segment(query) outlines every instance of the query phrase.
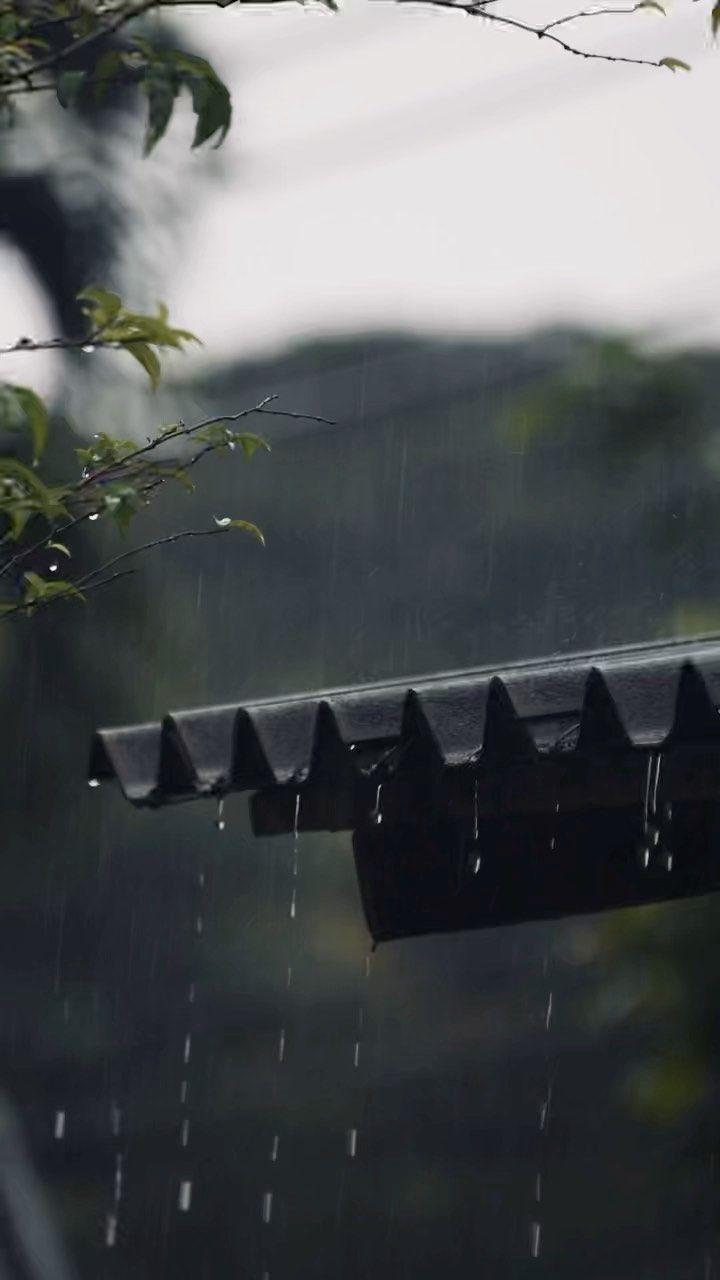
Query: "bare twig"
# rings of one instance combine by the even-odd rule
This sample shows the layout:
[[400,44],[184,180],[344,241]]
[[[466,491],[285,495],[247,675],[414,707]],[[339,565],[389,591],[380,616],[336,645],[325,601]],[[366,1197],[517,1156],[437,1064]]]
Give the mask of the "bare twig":
[[542,33],[546,34],[550,30],[573,21],[590,17],[612,15],[617,16],[630,15],[643,8],[649,7],[646,0],[641,0],[629,8],[615,8],[611,7],[586,10],[566,15],[547,24],[542,28]]
[[121,563],[140,554],[161,546],[172,544],[178,541],[201,537],[212,537],[227,533],[228,529],[223,526],[209,529],[189,530],[179,531],[150,541],[144,544],[121,553],[73,583],[73,587],[77,590],[84,590],[86,584],[91,582],[95,577],[106,572]]
[[427,5],[466,14],[470,17],[482,17],[488,22],[500,24],[552,42],[569,54],[587,59],[657,68],[664,65],[662,59],[649,59],[587,51],[570,44],[544,27],[537,27],[513,17],[500,14],[487,8],[480,0],[469,0],[465,3],[454,0],[394,0],[399,4],[407,3]]

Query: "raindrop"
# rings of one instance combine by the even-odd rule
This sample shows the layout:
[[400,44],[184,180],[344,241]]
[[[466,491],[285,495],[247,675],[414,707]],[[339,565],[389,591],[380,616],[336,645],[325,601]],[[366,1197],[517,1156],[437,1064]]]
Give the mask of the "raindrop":
[[183,1060],[186,1064],[189,1062],[191,1054],[191,1035],[189,1032],[185,1038],[183,1053]]
[[89,354],[95,352],[96,348],[95,344],[87,344],[82,347],[82,353]]
[[88,519],[92,522],[97,521],[99,518],[99,514],[98,512],[94,512],[89,515]]
[[180,1183],[178,1198],[178,1209],[183,1212],[188,1212],[191,1206],[192,1192],[192,1181],[185,1180]]
[[295,799],[293,834],[296,842],[299,834],[300,809],[301,805],[301,793],[297,791]]
[[377,786],[375,805],[370,814],[370,820],[372,824],[378,826],[382,824],[383,818],[381,810],[381,799],[383,787],[382,783]]
[[55,1112],[54,1127],[54,1136],[56,1140],[61,1140],[65,1137],[66,1121],[66,1114],[64,1110],[59,1110]]
[[479,838],[479,795],[478,797],[479,781],[476,776],[474,783],[474,810],[473,833],[474,842],[477,843]]
[[542,1176],[540,1172],[537,1172],[535,1180],[535,1198],[537,1202],[540,1202],[542,1197]]
[[106,1247],[114,1247],[116,1243],[118,1220],[116,1213],[109,1213],[106,1215],[105,1238],[105,1243]]
[[549,1031],[553,1008],[553,993],[551,990],[548,994],[545,1019],[545,1030]]
[[346,1134],[346,1153],[348,1157],[354,1159],[356,1155],[357,1147],[357,1128],[350,1128]]
[[293,970],[291,966],[288,966],[287,973],[287,987],[289,988],[292,984],[293,974]]
[[113,1100],[110,1107],[110,1122],[111,1134],[116,1137],[120,1134],[122,1114],[120,1109],[116,1102]]
[[190,1124],[189,1120],[186,1116],[182,1121],[181,1130],[181,1145],[184,1147],[188,1147]]
[[188,1093],[188,1084],[187,1080],[182,1080],[180,1088],[180,1099],[181,1103],[185,1103],[187,1101]]
[[188,1003],[195,1003],[196,988],[196,984],[194,982],[189,985],[188,992]]
[[221,833],[225,828],[225,821],[223,816],[224,808],[224,798],[219,796],[217,803],[217,808],[215,820],[215,826]]
[[289,914],[291,919],[296,919],[296,903],[297,897],[296,892],[294,889],[291,897],[290,910]]
[[284,1060],[286,1039],[285,1036],[285,1029],[281,1028],[279,1037],[278,1048],[278,1060],[281,1064]]
[[533,1258],[537,1258],[540,1254],[541,1232],[541,1224],[538,1222],[531,1222],[531,1254]]
[[48,565],[49,572],[53,573],[57,572],[59,566],[56,562]]
[[263,1193],[261,1208],[261,1215],[263,1224],[267,1225],[270,1223],[272,1214],[273,1194],[272,1190],[269,1190]]
[[122,1197],[123,1179],[123,1158],[121,1154],[116,1155],[114,1186],[114,1196],[117,1207]]
[[201,915],[197,915],[195,925],[195,930],[198,935],[202,935],[203,931],[203,919]]
[[276,1133],[273,1138],[271,1147],[270,1158],[271,1163],[277,1162],[279,1150],[280,1138]]
[[353,1064],[356,1069],[359,1066],[360,1048],[360,1042],[356,1041],[354,1045]]
[[88,780],[88,786],[93,789],[100,787],[100,782],[98,778],[94,777]]
[[479,855],[475,860],[473,866],[473,874],[476,875],[478,874],[481,868],[482,860]]

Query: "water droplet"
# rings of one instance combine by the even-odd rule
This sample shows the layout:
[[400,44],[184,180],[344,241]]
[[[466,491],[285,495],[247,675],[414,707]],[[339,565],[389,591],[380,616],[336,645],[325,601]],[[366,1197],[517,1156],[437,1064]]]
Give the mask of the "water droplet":
[[89,354],[95,352],[96,348],[95,344],[87,344],[82,347],[82,353]]
[[538,1222],[532,1222],[530,1225],[531,1241],[531,1254],[533,1258],[537,1258],[540,1254],[541,1236],[541,1224]]
[[188,1093],[188,1084],[187,1080],[182,1080],[180,1088],[180,1099],[181,1103],[185,1103],[187,1101]]
[[186,1117],[182,1119],[181,1130],[181,1147],[187,1147],[189,1139],[190,1123],[189,1119]]
[[180,1183],[178,1198],[178,1209],[183,1212],[188,1212],[191,1206],[192,1194],[192,1181],[185,1180]]
[[354,1067],[356,1068],[359,1066],[360,1046],[360,1042],[356,1041],[354,1045],[353,1062]]
[[263,1193],[261,1208],[261,1215],[263,1224],[267,1225],[271,1222],[273,1199],[273,1194],[272,1189]]
[[285,1035],[285,1030],[283,1027],[280,1031],[278,1045],[278,1060],[281,1064],[284,1060],[286,1040]]
[[270,1155],[271,1162],[276,1162],[278,1158],[280,1139],[279,1135],[275,1134],[273,1138]]
[[551,990],[548,995],[545,1019],[545,1030],[549,1031],[553,1008],[553,993]]
[[383,787],[382,782],[377,788],[374,808],[370,811],[370,820],[373,825],[382,825],[383,817],[381,810],[381,799]]
[[191,1034],[188,1033],[185,1038],[183,1053],[183,1060],[186,1064],[189,1062],[191,1054]]
[[228,441],[228,445],[227,446],[230,451],[235,451],[236,447],[236,442],[231,440],[232,441]]
[[196,916],[195,931],[197,935],[202,935],[203,931],[203,919],[201,915]]
[[357,1147],[357,1128],[350,1128],[346,1134],[346,1153],[348,1157],[354,1159],[356,1155]]
[[100,782],[98,778],[93,777],[88,780],[88,786],[92,789],[100,787]]
[[295,919],[296,915],[296,911],[297,899],[296,890],[293,890],[291,899],[290,910],[289,914],[291,919]]
[[476,856],[473,866],[473,874],[476,875],[480,872],[482,861],[481,856]]
[[196,992],[196,985],[194,982],[189,985],[188,992],[188,1002],[192,1004],[195,1002]]
[[66,1121],[66,1114],[64,1110],[59,1110],[55,1112],[54,1127],[54,1136],[56,1140],[61,1140],[65,1137]]
[[540,1202],[542,1197],[542,1174],[538,1172],[535,1178],[535,1198],[537,1202]]
[[215,826],[221,833],[225,828],[225,821],[223,817],[224,807],[224,797],[219,797],[217,803],[217,808],[215,820]]
[[94,512],[89,515],[88,519],[92,522],[97,521],[99,518],[99,514],[98,512]]
[[105,1234],[105,1243],[106,1247],[115,1247],[117,1236],[118,1219],[116,1213],[109,1213],[106,1215]]
[[59,567],[58,563],[53,563],[48,566],[49,572],[53,573],[57,572],[57,571]]

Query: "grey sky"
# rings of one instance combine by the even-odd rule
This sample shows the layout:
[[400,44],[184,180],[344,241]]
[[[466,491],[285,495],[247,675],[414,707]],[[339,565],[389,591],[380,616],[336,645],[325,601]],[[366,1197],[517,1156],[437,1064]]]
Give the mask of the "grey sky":
[[[225,184],[208,183],[161,289],[176,316],[202,334],[209,357],[271,349],[297,336],[360,328],[408,326],[435,330],[511,330],[549,321],[574,321],[662,331],[683,340],[720,338],[717,168],[714,161],[718,58],[709,41],[707,5],[680,0],[666,19],[654,13],[592,18],[564,30],[587,47],[643,56],[677,55],[694,64],[693,74],[584,62],[522,35],[451,14],[355,0],[337,17],[291,5],[272,10],[206,9],[177,17],[208,52],[233,89],[237,122],[224,148]],[[1,331],[12,339],[20,314],[26,331],[44,323],[18,266],[8,262],[5,277],[14,286],[12,314],[0,300]],[[564,11],[532,0],[517,0],[507,11],[532,19]],[[181,112],[172,132],[185,149],[190,121]],[[189,181],[196,158],[181,152]]]

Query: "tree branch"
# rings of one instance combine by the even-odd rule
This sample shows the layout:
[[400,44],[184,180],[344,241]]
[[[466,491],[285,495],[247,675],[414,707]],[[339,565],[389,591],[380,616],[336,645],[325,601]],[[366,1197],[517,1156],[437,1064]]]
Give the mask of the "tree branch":
[[[468,4],[456,0],[394,0],[399,4],[409,3],[427,5],[462,13],[470,17],[484,18],[488,22],[495,23],[525,32],[540,39],[545,39],[555,44],[567,53],[586,59],[658,68],[664,65],[663,59],[649,59],[586,51],[567,42],[553,33],[546,27],[537,27],[513,17],[502,15],[488,9],[482,0],[469,0]],[[559,25],[559,22],[549,24],[549,26]],[[572,17],[584,16],[576,14]]]

